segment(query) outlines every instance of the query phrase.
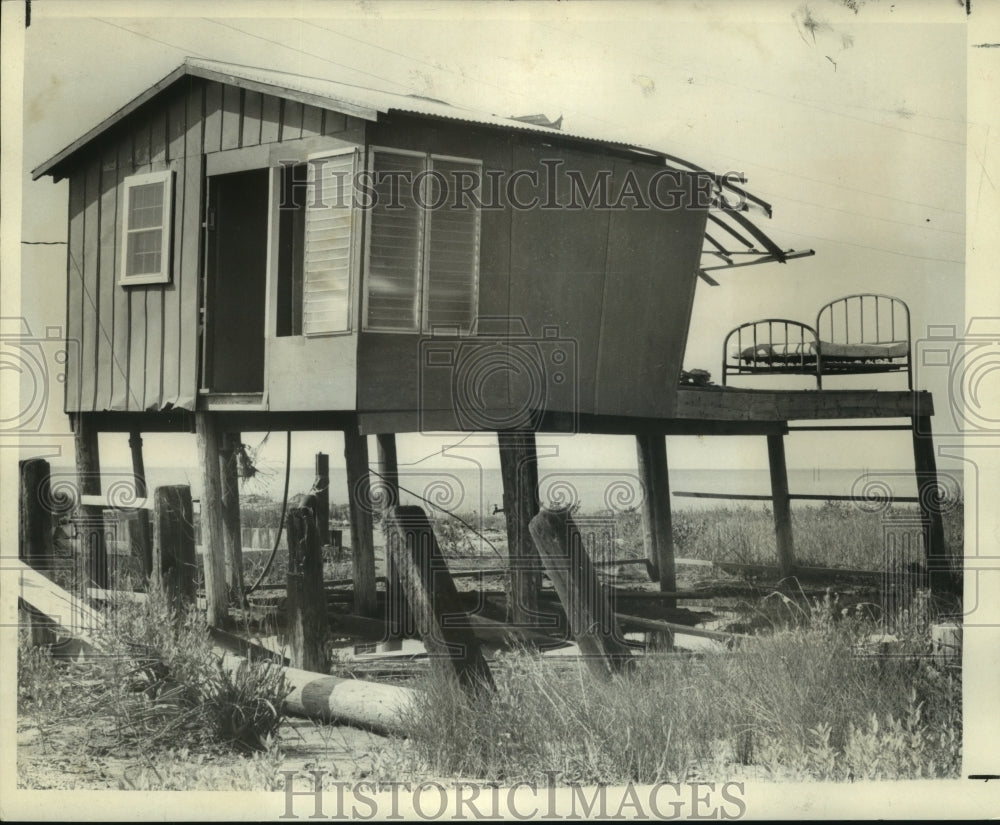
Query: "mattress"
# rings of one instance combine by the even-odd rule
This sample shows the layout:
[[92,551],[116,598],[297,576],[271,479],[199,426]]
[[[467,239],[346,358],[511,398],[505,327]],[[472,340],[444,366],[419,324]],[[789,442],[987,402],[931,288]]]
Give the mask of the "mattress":
[[[760,343],[739,349],[735,349],[730,353],[733,359],[748,362],[787,362],[792,363],[815,362],[817,353],[817,343],[812,341],[801,342]],[[881,360],[893,358],[905,358],[909,352],[908,341],[893,341],[891,342],[847,344],[820,342],[819,347],[824,360],[851,361],[860,361]]]

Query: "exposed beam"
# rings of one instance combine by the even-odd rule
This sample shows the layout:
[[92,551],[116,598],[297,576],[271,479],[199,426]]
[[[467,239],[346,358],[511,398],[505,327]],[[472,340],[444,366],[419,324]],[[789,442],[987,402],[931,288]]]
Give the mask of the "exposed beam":
[[934,415],[932,395],[928,392],[853,390],[793,391],[750,390],[720,387],[716,388],[681,388],[677,390],[677,418],[707,421],[753,422],[802,420],[902,418]]

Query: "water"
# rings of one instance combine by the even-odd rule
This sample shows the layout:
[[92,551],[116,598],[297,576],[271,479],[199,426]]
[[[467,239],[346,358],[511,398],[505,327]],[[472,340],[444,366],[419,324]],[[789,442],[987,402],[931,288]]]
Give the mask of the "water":
[[[502,505],[502,483],[499,469],[471,467],[467,461],[446,469],[400,468],[401,504],[421,504],[424,498],[451,511],[489,513]],[[540,495],[543,505],[579,503],[583,512],[639,506],[642,500],[642,485],[635,470],[551,470],[540,467]],[[789,491],[794,494],[827,495],[863,497],[874,495],[915,496],[917,492],[913,470],[890,470],[792,469],[788,471]],[[739,506],[766,507],[770,502],[681,497],[676,492],[703,492],[760,495],[770,494],[770,478],[767,469],[670,469],[673,510],[692,510]],[[148,489],[170,484],[190,484],[195,499],[201,494],[201,474],[197,468],[147,467]],[[259,475],[241,483],[241,496],[280,500],[285,476],[281,471]],[[290,474],[289,495],[308,492],[314,483],[312,467],[293,467]],[[340,468],[331,468],[330,497],[332,505],[348,502],[346,472]],[[941,471],[939,479],[950,496],[962,493],[961,470]],[[106,472],[105,492],[116,479],[125,480],[131,476],[126,468],[112,468]],[[820,505],[821,501],[793,502],[793,506]]]

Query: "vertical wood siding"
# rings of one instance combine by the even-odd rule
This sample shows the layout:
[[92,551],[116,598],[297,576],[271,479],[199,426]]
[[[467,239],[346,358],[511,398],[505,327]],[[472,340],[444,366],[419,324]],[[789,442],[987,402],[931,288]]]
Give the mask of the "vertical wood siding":
[[[66,411],[145,411],[175,407],[194,409],[198,384],[199,271],[201,267],[204,154],[340,132],[348,125],[345,115],[202,79],[184,78],[81,152],[69,174],[69,222],[67,264],[67,336],[78,355],[67,364]],[[170,168],[174,172],[170,283],[125,287],[119,286],[123,182],[130,175]]]

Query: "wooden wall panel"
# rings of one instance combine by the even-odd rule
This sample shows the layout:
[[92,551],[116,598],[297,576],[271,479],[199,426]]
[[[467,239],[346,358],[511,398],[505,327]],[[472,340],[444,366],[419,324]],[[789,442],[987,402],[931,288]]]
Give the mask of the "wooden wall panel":
[[314,106],[309,105],[305,105],[302,112],[301,135],[302,138],[317,136],[323,133],[323,127],[322,120],[323,114],[322,110]]
[[233,86],[225,85],[223,88],[221,150],[233,149],[240,147],[240,134],[242,102],[242,90]]
[[141,109],[136,115],[135,125],[133,129],[133,156],[132,165],[137,172],[149,164],[151,155],[151,125],[149,114],[143,114]]
[[282,101],[281,126],[279,136],[280,141],[296,140],[302,137],[302,126],[303,106],[300,102],[286,99]]
[[92,158],[87,163],[85,175],[85,197],[83,243],[83,305],[84,311],[81,356],[83,368],[81,387],[81,399],[87,409],[94,409],[97,391],[97,373],[99,368],[97,344],[99,332],[99,300],[101,285],[99,280],[100,252],[100,159]]
[[[201,261],[201,218],[203,203],[202,179],[203,161],[199,151],[202,140],[203,124],[201,118],[190,118],[190,105],[186,139],[187,161],[183,170],[184,213],[180,229],[183,239],[181,258],[174,264],[175,281],[178,293],[179,314],[177,320],[180,340],[178,397],[175,404],[186,409],[193,409],[197,395],[199,358],[198,317],[200,283],[199,276]],[[182,183],[178,174],[178,185]]]
[[[168,128],[170,160],[169,165],[173,173],[173,191],[171,270],[171,280],[167,285],[155,287],[162,292],[163,307],[161,396],[159,400],[160,408],[175,404],[180,393],[180,336],[179,332],[180,296],[180,275],[178,263],[181,259],[183,237],[182,230],[185,205],[184,194],[184,171],[187,161],[185,147],[185,137],[187,129],[187,92],[183,89],[168,104]],[[197,155],[193,160],[197,163]]]
[[204,120],[204,136],[203,149],[205,153],[220,151],[222,131],[222,85],[210,80],[205,87]]
[[281,120],[281,100],[274,96],[264,94],[262,100],[261,129],[261,136],[260,140],[262,144],[274,143],[279,140]]
[[167,155],[167,110],[163,105],[154,109],[150,121],[150,164],[155,167],[165,163]]
[[[323,111],[322,133],[325,135],[334,135],[346,130],[348,127],[348,116],[341,113],[330,111]],[[349,120],[356,120],[352,118]]]
[[[610,216],[607,210],[585,209],[536,209],[512,211],[510,281],[510,316],[523,319],[531,339],[541,339],[549,328],[559,332],[556,337],[540,345],[546,358],[554,347],[562,347],[570,361],[562,383],[549,382],[544,403],[549,411],[592,413],[594,409],[599,334]],[[557,155],[566,161],[557,181],[555,199],[560,203],[570,197],[569,181],[562,176],[566,170],[578,170],[586,181],[593,180],[598,173],[609,166],[607,158],[564,150]],[[541,160],[556,156],[552,148],[543,149],[530,146],[515,147],[513,168],[544,172]],[[550,198],[550,187],[540,185],[535,193],[543,200]],[[521,200],[529,197],[532,188],[525,188],[516,196]]]
[[115,326],[115,293],[117,289],[117,271],[119,246],[117,232],[118,220],[117,205],[118,181],[117,152],[116,147],[112,145],[105,152],[101,159],[100,188],[99,266],[98,321],[96,396],[94,409],[101,410],[111,408],[112,388],[116,373],[113,346]]
[[183,158],[185,154],[185,136],[187,117],[187,93],[183,88],[179,93],[175,94],[168,104],[168,141],[167,160],[174,161]]
[[[634,209],[612,212],[607,278],[603,298],[598,367],[596,412],[609,415],[667,416],[673,413],[686,339],[706,216],[705,210],[675,209],[667,211],[654,207],[648,210]],[[617,162],[615,169],[619,182],[629,169],[645,190],[652,171],[648,167]],[[677,182],[681,186],[693,185],[693,177],[687,176]],[[622,333],[631,329],[643,331],[639,338]],[[661,181],[660,190],[665,193],[668,186]]]
[[[129,409],[129,361],[131,320],[130,322],[131,300],[128,290],[116,284],[112,291],[114,310],[113,345],[114,361],[111,379],[111,394],[110,409],[120,411]],[[123,207],[122,181],[133,171],[131,166],[133,151],[131,133],[125,132],[120,137],[117,145],[116,190],[116,210],[120,216]],[[116,223],[116,243],[121,245],[120,218]]]
[[66,335],[70,357],[66,369],[65,411],[73,412],[89,409],[82,402],[82,379],[85,368],[82,360],[84,274],[82,269],[84,240],[85,174],[83,167],[75,169],[69,177],[67,252],[67,300]]
[[262,95],[258,92],[247,90],[244,95],[242,134],[242,146],[254,146],[261,144],[261,129]]

